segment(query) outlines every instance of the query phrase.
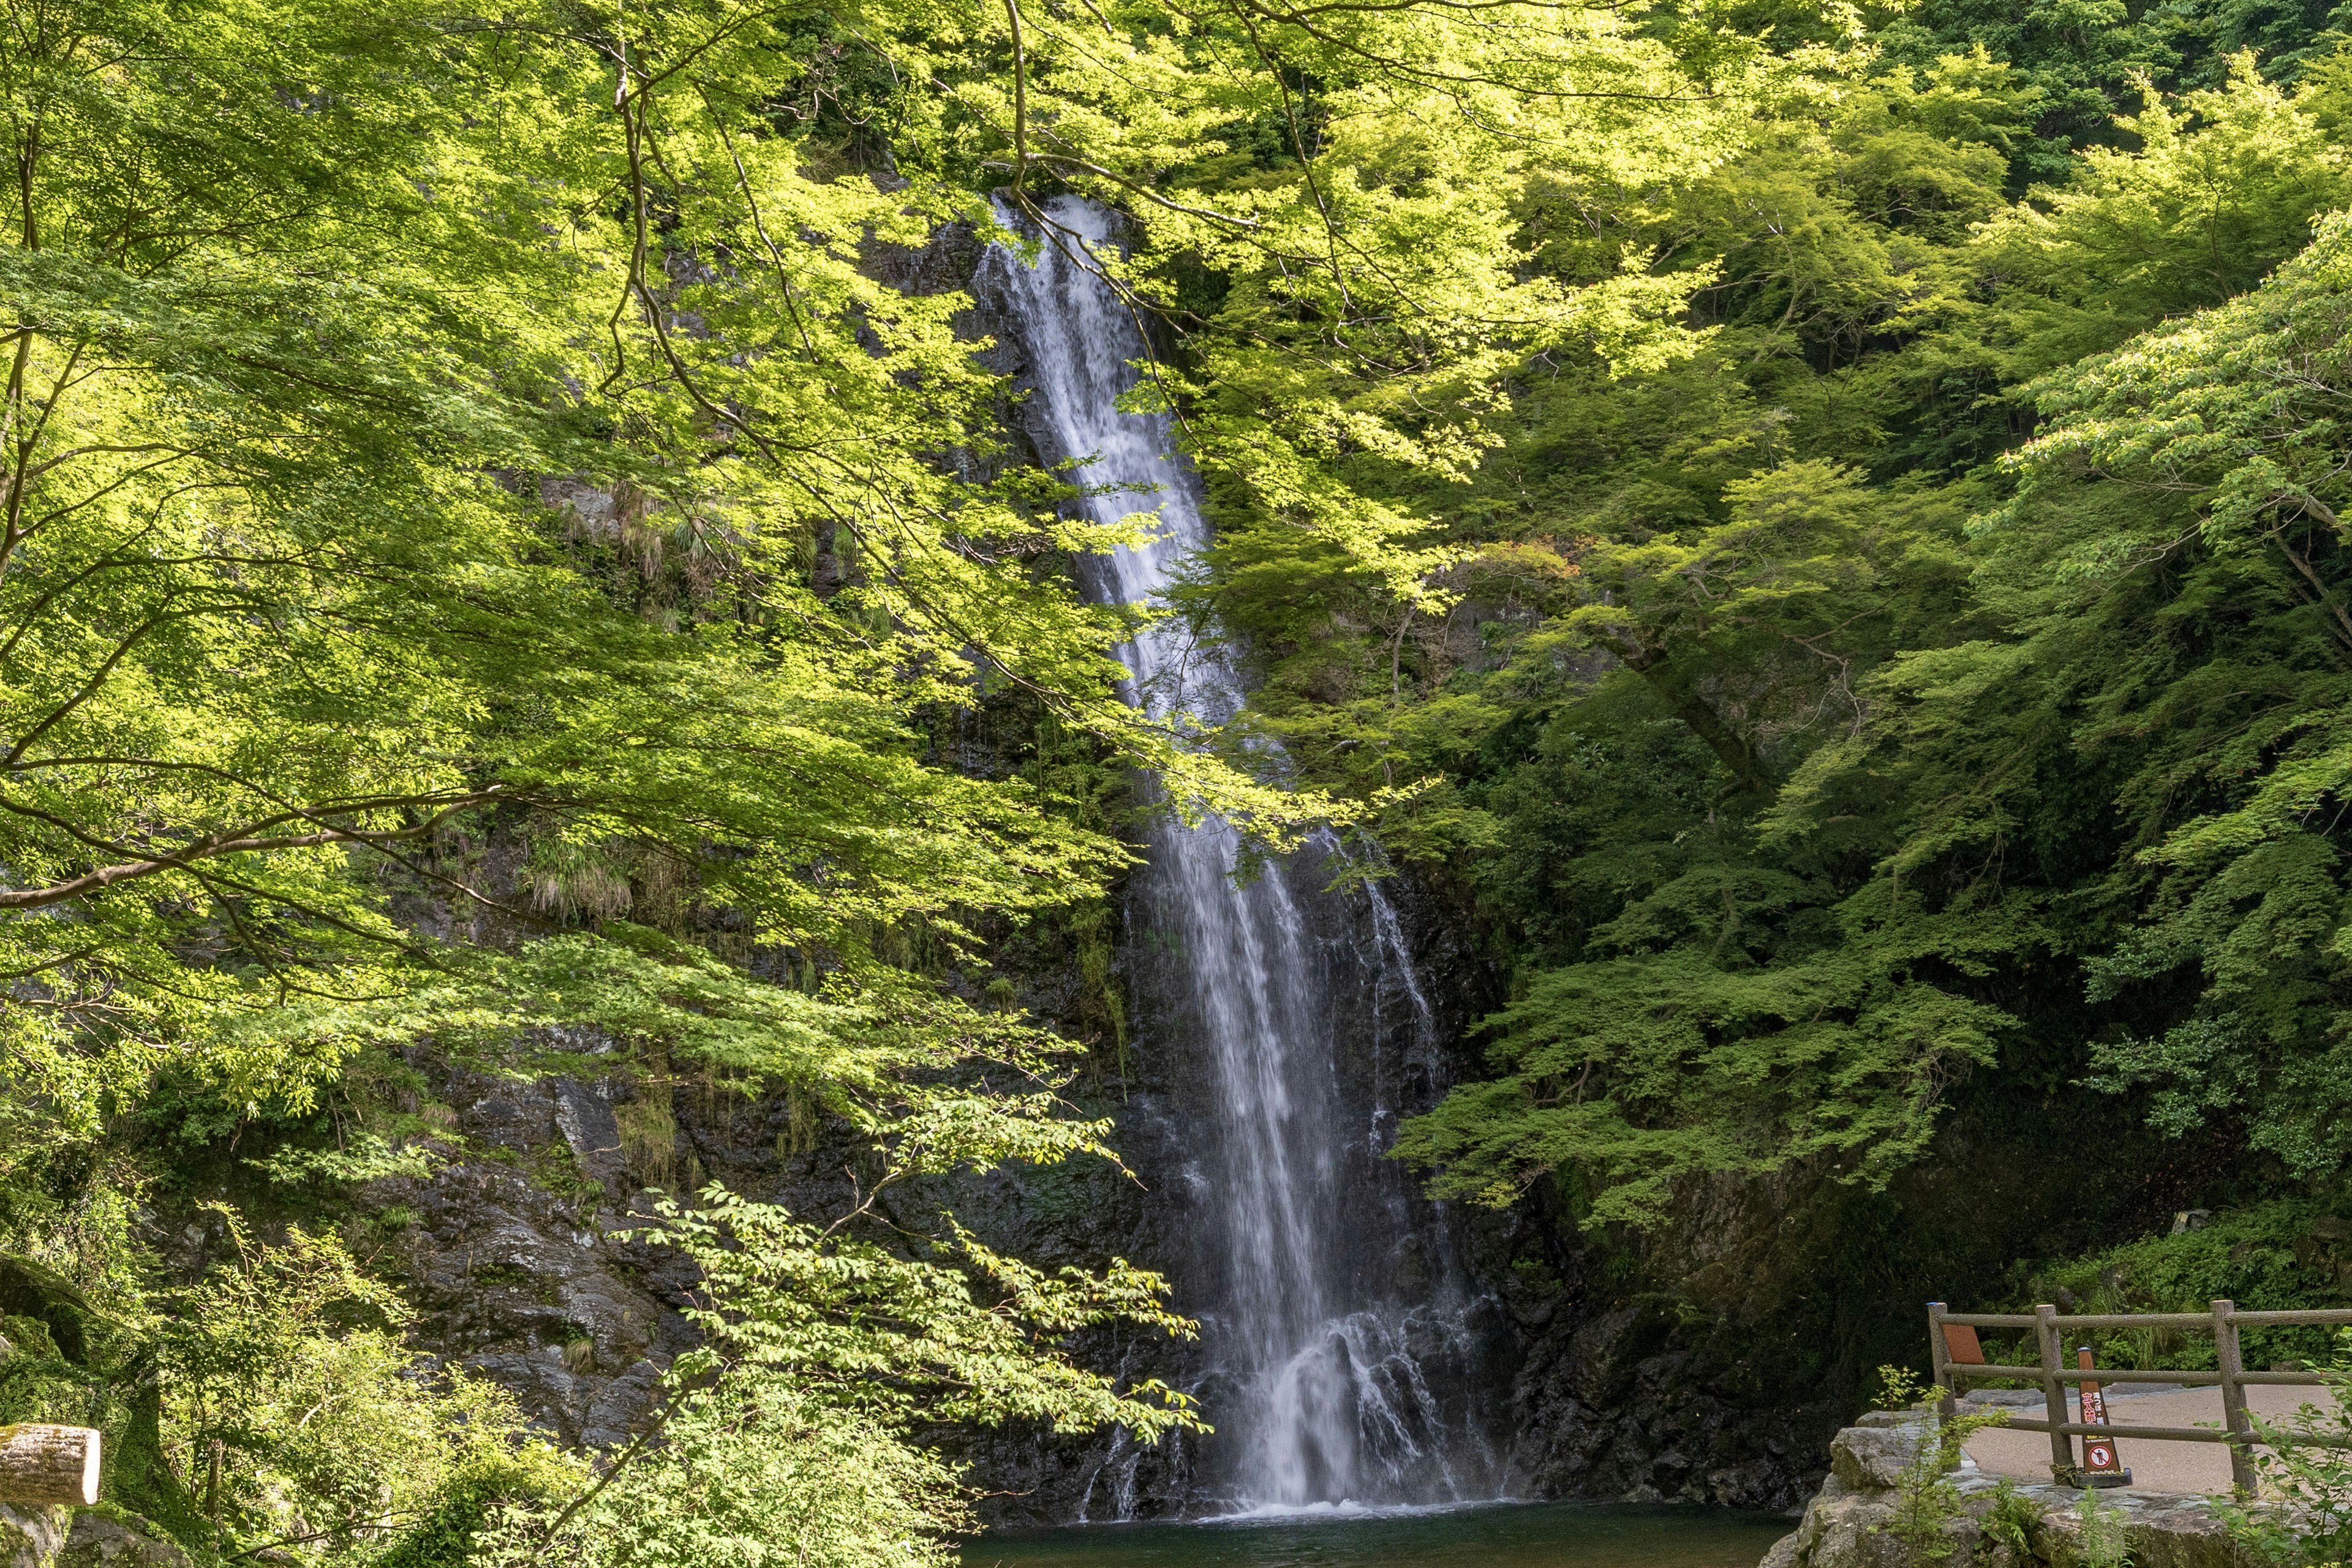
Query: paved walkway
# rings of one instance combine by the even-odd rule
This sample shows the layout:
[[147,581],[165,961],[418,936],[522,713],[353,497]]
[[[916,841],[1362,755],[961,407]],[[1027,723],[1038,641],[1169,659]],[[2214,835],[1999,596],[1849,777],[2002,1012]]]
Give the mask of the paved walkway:
[[[2177,1441],[2135,1441],[2126,1436],[2117,1439],[2120,1460],[2134,1475],[2132,1489],[2170,1493],[2227,1493],[2231,1488],[2229,1449],[2223,1445]],[[2118,1387],[2108,1389],[2110,1419],[2118,1427],[2221,1426],[2222,1415],[2220,1389],[2211,1387],[2127,1394]],[[2045,1482],[2051,1479],[2049,1437],[2045,1433],[1988,1428],[1973,1436],[1965,1450],[1983,1472]],[[2245,1391],[2251,1410],[2276,1423],[2293,1415],[2303,1403],[2326,1401],[2326,1389],[2255,1384]],[[2039,1419],[2043,1410],[2038,1395],[2032,1405],[2012,1407],[2021,1417]],[[2074,1400],[2067,1400],[2072,1420]]]

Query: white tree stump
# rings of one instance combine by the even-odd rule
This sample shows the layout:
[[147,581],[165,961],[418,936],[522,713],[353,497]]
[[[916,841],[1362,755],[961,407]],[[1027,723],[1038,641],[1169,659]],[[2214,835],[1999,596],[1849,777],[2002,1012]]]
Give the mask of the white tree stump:
[[22,1424],[0,1427],[0,1503],[90,1507],[97,1502],[100,1470],[100,1434],[94,1429],[46,1424]]

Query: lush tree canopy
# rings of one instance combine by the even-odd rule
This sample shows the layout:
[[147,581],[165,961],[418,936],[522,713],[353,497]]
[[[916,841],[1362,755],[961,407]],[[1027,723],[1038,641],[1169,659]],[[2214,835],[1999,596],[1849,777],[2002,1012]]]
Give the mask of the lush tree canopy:
[[[1024,459],[959,290],[919,284],[916,258],[951,225],[1011,242],[994,216],[1074,189],[1132,215],[1132,256],[1099,258],[1182,342],[1158,384],[1232,504],[1330,550],[1406,604],[1453,555],[1423,546],[1396,487],[1475,471],[1517,364],[1551,352],[1662,368],[1691,351],[1677,319],[1698,279],[1623,263],[1581,279],[1535,268],[1519,206],[1568,183],[1645,188],[1701,176],[1745,146],[1757,113],[1815,100],[1864,58],[1850,18],[1781,47],[1726,23],[1526,3],[1302,5],[535,5],[477,12],[416,5],[30,0],[0,33],[11,185],[0,268],[10,367],[0,409],[0,1227],[64,1336],[12,1329],[10,1413],[74,1411],[130,1435],[114,1490],[204,1552],[541,1552],[558,1531],[615,1561],[725,1557],[795,1514],[807,1562],[907,1561],[961,1520],[953,1475],[911,1444],[918,1418],[1125,1426],[1146,1437],[1194,1422],[1183,1398],[1080,1365],[1068,1336],[1109,1321],[1184,1333],[1150,1274],[1050,1275],[994,1253],[948,1219],[912,1236],[867,1212],[799,1216],[709,1194],[660,1233],[698,1260],[709,1352],[669,1369],[648,1457],[611,1458],[602,1479],[519,1439],[513,1411],[401,1343],[402,1305],[323,1232],[260,1239],[224,1210],[237,1258],[193,1285],[161,1272],[141,1205],[179,1151],[333,1107],[361,1113],[364,1135],[257,1162],[291,1187],[432,1169],[446,1141],[367,1095],[420,1043],[499,1073],[560,1068],[587,1049],[791,1102],[865,1144],[872,1181],[1108,1155],[1104,1128],[1064,1101],[1069,1044],[947,982],[1025,924],[1081,917],[1131,858],[1102,781],[1137,765],[1276,842],[1354,805],[1258,778],[1118,701],[1114,647],[1133,611],[1084,604],[1066,567],[1132,533],[1066,516],[1061,480]],[[990,703],[1026,712],[1039,743],[1010,771],[961,769],[938,736]]]
[[[1587,279],[1631,253],[1692,281],[1688,357],[1631,370],[1591,351],[1521,363],[1483,468],[1453,487],[1414,486],[1424,550],[1454,552],[1418,603],[1385,594],[1328,549],[1270,528],[1229,528],[1197,598],[1253,640],[1266,678],[1255,713],[1328,788],[1385,804],[1371,831],[1460,885],[1513,972],[1513,1001],[1487,1022],[1495,1077],[1461,1086],[1401,1144],[1444,1193],[1498,1203],[1559,1175],[1594,1219],[1662,1223],[1685,1176],[1807,1169],[1872,1185],[1927,1155],[1957,1083],[2069,1081],[2136,1098],[2161,1131],[2239,1136],[2299,1180],[2341,1170],[2333,728],[2343,656],[2333,360],[2343,63],[2322,41],[2292,57],[2208,56],[2177,97],[2142,84],[2105,133],[2049,169],[2032,150],[2072,123],[2051,85],[2064,58],[1999,59],[2007,33],[1958,26],[1973,47],[1926,56],[1908,20],[1865,73],[1831,99],[1783,106],[1748,150],[1696,179],[1637,187],[1579,211],[1525,210],[1547,262]],[[2016,194],[2020,168],[2056,176]]]
[[[1148,1272],[1043,1272],[940,1217],[922,1232],[706,1193],[659,1231],[695,1260],[707,1350],[670,1367],[646,1437],[593,1479],[475,1379],[437,1375],[401,1340],[402,1303],[326,1232],[287,1227],[194,1281],[166,1277],[138,1215],[176,1151],[349,1103],[364,1136],[273,1159],[288,1184],[429,1167],[433,1129],[361,1102],[412,1047],[520,1074],[613,1052],[644,1070],[778,1092],[861,1147],[875,1183],[1110,1155],[1108,1127],[1064,1098],[1079,1048],[969,983],[1023,931],[1098,932],[1104,891],[1133,859],[1127,769],[1277,844],[1328,820],[1438,887],[1507,978],[1484,1078],[1460,1084],[1399,1145],[1440,1194],[1504,1205],[1549,1182],[1585,1221],[1661,1225],[1693,1178],[1801,1170],[1869,1186],[1928,1158],[1958,1086],[2121,1096],[2164,1137],[2234,1139],[2285,1180],[2335,1179],[2347,1162],[2345,717],[2352,646],[2343,421],[2352,63],[2325,7],[2247,3],[1580,6],[1537,0],[530,4],[481,11],[400,4],[23,0],[0,33],[7,154],[0,460],[0,1241],[66,1316],[7,1319],[0,1414],[78,1410],[128,1435],[118,1491],[201,1550],[431,1562],[542,1554],[559,1533],[598,1562],[766,1561],[784,1519],[810,1563],[934,1557],[966,1516],[924,1419],[1181,1430],[1189,1402],[1084,1364],[1071,1336],[1103,1323],[1188,1332]],[[1067,247],[1044,201],[1073,191],[1126,214],[1129,247],[1092,258],[1154,328],[1142,402],[1168,408],[1208,488],[1218,540],[1166,606],[1090,606],[1069,568],[1150,523],[1087,524],[1021,444],[942,237]],[[1166,613],[1232,641],[1256,694],[1225,737],[1172,732],[1117,700],[1122,628]],[[1029,737],[1005,767],[970,767],[942,735],[1001,710]]]

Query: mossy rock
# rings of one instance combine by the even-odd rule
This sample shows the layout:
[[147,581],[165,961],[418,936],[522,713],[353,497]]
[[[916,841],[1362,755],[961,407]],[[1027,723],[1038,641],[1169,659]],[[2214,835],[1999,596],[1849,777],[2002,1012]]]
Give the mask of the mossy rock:
[[66,1537],[69,1510],[61,1507],[0,1506],[0,1568],[51,1568]]
[[60,1274],[29,1259],[0,1254],[0,1316],[38,1321],[64,1359],[77,1365],[89,1365],[91,1309],[83,1294]]
[[151,1521],[127,1510],[102,1504],[96,1508],[77,1510],[63,1549],[57,1557],[55,1568],[189,1568],[190,1555]]

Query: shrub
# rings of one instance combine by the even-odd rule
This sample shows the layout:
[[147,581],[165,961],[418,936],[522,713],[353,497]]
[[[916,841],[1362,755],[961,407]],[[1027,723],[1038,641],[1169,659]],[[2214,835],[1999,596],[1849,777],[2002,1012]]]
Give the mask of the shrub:
[[1961,1513],[1961,1498],[1949,1475],[1958,1468],[1967,1437],[1986,1427],[2007,1423],[2007,1411],[1979,1412],[1946,1418],[1936,1412],[1934,1396],[1941,1391],[1923,1388],[1913,1372],[1891,1365],[1879,1368],[1882,1408],[1916,1410],[1924,1416],[1912,1461],[1898,1476],[1894,1516],[1885,1529],[1910,1545],[1920,1558],[1937,1563],[1953,1554],[1958,1545],[1944,1527]]

